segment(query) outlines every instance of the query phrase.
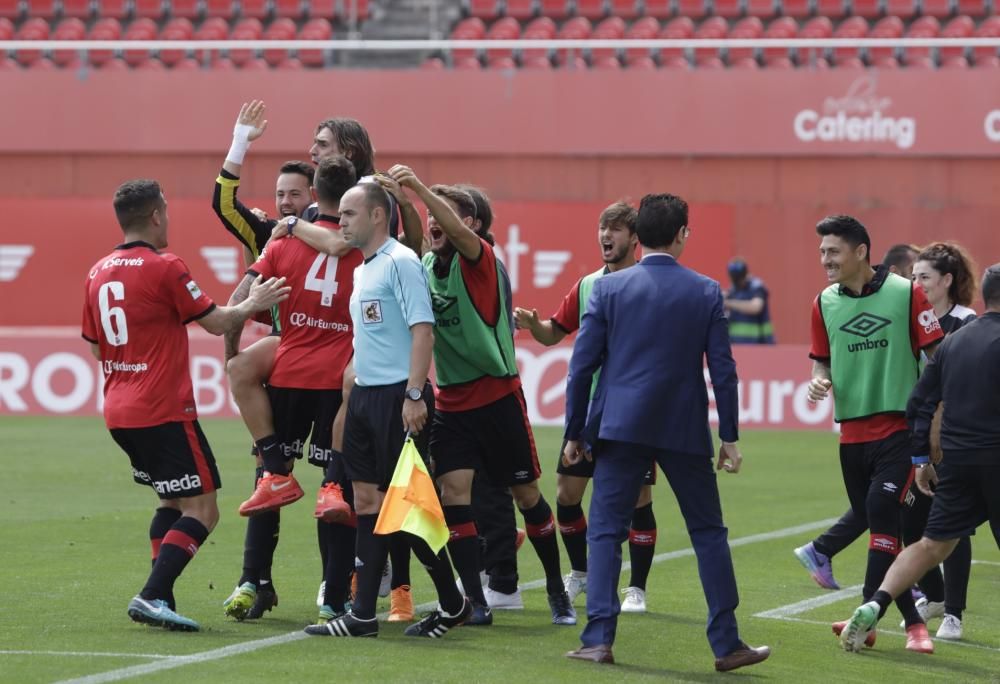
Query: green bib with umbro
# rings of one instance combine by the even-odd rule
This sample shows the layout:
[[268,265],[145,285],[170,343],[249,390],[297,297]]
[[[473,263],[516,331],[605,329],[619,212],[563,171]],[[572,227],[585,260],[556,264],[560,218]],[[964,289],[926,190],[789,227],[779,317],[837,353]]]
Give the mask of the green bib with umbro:
[[518,376],[510,319],[505,313],[508,309],[505,292],[498,276],[499,316],[495,326],[488,325],[477,310],[467,289],[461,271],[460,255],[454,255],[446,278],[437,277],[434,270],[435,255],[427,252],[422,260],[428,274],[435,320],[434,359],[437,385],[441,387],[466,384],[487,376],[503,378]]
[[874,293],[861,297],[853,297],[841,294],[839,285],[831,285],[820,294],[820,308],[830,344],[832,381],[835,400],[835,420],[839,422],[889,412],[905,412],[907,401],[919,375],[918,359],[913,352],[910,330],[912,283],[908,280],[890,273],[880,288]]
[[[592,290],[597,280],[606,274],[606,266],[582,278],[578,290],[578,305],[580,324],[582,327],[582,320],[588,304]],[[594,373],[591,387],[590,398],[592,399],[596,389],[600,373],[600,369]]]

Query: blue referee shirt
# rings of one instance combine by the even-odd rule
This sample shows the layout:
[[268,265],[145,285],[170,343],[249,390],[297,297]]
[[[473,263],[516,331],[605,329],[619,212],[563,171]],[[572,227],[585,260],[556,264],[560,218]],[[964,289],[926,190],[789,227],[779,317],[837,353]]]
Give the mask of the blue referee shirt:
[[350,312],[354,328],[354,364],[358,386],[379,386],[390,385],[405,381],[409,378],[412,340],[411,326],[421,323],[435,324],[428,282],[424,267],[414,252],[390,237],[376,253],[355,270],[353,290],[350,301]]

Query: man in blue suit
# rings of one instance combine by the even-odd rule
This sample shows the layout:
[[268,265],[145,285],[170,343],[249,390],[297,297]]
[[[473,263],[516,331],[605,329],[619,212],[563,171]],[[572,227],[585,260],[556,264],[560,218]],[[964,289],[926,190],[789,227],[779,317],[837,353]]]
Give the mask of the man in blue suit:
[[[739,472],[737,378],[719,284],[677,263],[690,234],[687,204],[679,197],[663,194],[644,196],[639,209],[637,232],[644,256],[636,267],[607,275],[596,282],[574,347],[567,389],[565,464],[593,458],[595,463],[588,541],[590,560],[587,599],[588,623],[581,636],[582,646],[567,657],[613,664],[612,648],[620,605],[616,594],[622,560],[621,548],[645,473],[653,459],[657,460],[676,496],[694,548],[708,608],[707,634],[719,672],[764,661],[771,651],[766,647],[750,648],[740,639],[734,612],[738,604],[738,594],[712,459],[713,448],[708,419],[708,399],[702,365],[706,356],[720,420],[719,435],[722,441],[716,469]],[[588,416],[588,400],[592,376],[601,371]]]

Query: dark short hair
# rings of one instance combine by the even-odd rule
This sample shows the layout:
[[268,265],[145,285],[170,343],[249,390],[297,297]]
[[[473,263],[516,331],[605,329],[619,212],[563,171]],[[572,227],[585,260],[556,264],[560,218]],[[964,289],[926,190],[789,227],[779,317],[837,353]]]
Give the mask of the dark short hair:
[[442,185],[438,184],[432,186],[430,189],[434,194],[452,201],[457,207],[457,213],[462,218],[477,219],[477,205],[472,195],[465,190],[456,186]]
[[912,264],[920,250],[916,246],[904,243],[892,245],[887,251],[882,261],[882,265],[889,267],[894,267],[898,270],[902,270]]
[[314,169],[310,164],[300,161],[287,161],[280,166],[279,175],[290,174],[296,174],[304,176],[308,181],[309,185],[312,186],[314,179]]
[[358,178],[374,174],[374,150],[368,132],[360,122],[351,118],[332,118],[320,122],[315,130],[317,134],[325,128],[330,130],[340,150],[353,164]]
[[683,199],[671,194],[648,194],[642,198],[638,212],[636,227],[639,241],[643,246],[651,248],[660,248],[670,246],[675,241],[678,234],[688,224],[688,205]]
[[146,179],[136,179],[124,183],[117,188],[113,200],[113,204],[117,220],[123,230],[144,225],[154,211],[162,207],[164,202],[161,187],[157,181]]
[[866,260],[870,262],[871,254],[871,241],[867,230],[863,224],[855,218],[847,215],[832,215],[824,218],[816,224],[816,231],[818,235],[823,236],[833,235],[842,239],[850,245],[852,249],[862,244],[866,246]]
[[468,193],[472,198],[476,207],[475,219],[480,222],[479,235],[493,247],[495,244],[495,238],[490,231],[494,218],[490,199],[482,188],[469,184],[456,184],[455,187]]
[[974,298],[976,289],[975,276],[975,265],[971,258],[961,246],[953,242],[940,242],[929,245],[921,250],[915,261],[926,261],[941,275],[952,274],[952,282],[948,291],[948,297],[954,303],[964,306],[970,306]]
[[334,203],[339,202],[344,193],[356,184],[356,175],[354,165],[344,155],[336,155],[320,161],[315,172],[314,185],[318,199],[322,202]]
[[600,215],[599,220],[599,227],[604,227],[614,225],[622,225],[626,227],[630,233],[635,233],[637,224],[638,212],[633,206],[624,201],[618,201],[605,208]]
[[982,293],[985,305],[990,308],[1000,308],[1000,262],[986,269],[982,279]]
[[377,208],[382,208],[388,223],[391,207],[388,193],[376,182],[363,182],[354,186],[362,189],[364,193],[366,207],[371,211]]

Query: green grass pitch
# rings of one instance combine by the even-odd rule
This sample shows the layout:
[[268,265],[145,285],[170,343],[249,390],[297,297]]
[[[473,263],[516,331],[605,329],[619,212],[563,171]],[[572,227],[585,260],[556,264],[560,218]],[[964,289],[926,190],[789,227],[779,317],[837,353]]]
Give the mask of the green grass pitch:
[[[274,574],[281,604],[258,623],[237,623],[224,617],[221,605],[239,576],[245,524],[235,511],[253,484],[247,434],[238,421],[206,420],[203,425],[219,462],[224,486],[220,493],[221,523],[176,586],[180,611],[203,624],[200,634],[172,633],[131,623],[124,612],[128,601],[140,588],[149,569],[147,526],[155,501],[152,491],[133,484],[126,460],[98,419],[0,417],[4,492],[0,500],[0,682],[110,681],[184,682],[561,682],[706,681],[718,679],[704,633],[705,609],[693,556],[681,552],[691,546],[662,473],[653,492],[659,531],[658,555],[648,583],[649,614],[620,617],[615,667],[568,661],[562,654],[578,645],[579,627],[553,627],[542,588],[526,590],[524,612],[498,612],[492,628],[459,628],[439,642],[402,637],[403,626],[383,624],[377,641],[296,637],[317,616],[314,602],[320,575],[311,495],[319,484],[320,471],[303,463],[297,470],[308,496],[285,510]],[[769,662],[729,676],[781,682],[878,681],[1000,681],[1000,553],[986,528],[973,540],[973,568],[963,645],[938,642],[933,656],[906,653],[894,608],[883,621],[876,649],[857,655],[840,651],[828,623],[847,617],[859,601],[860,590],[834,594],[816,587],[791,553],[846,508],[833,434],[754,432],[743,435],[744,473],[719,477],[741,597],[738,617],[743,637],[751,644],[769,644],[774,651]],[[837,578],[845,588],[862,583],[866,545],[861,539],[833,561]],[[554,507],[554,470],[560,431],[541,427],[536,433],[544,471],[543,492]],[[518,555],[522,585],[544,576],[529,543]],[[413,561],[415,602],[426,603],[434,598],[424,571]],[[583,622],[584,597],[576,601]]]

